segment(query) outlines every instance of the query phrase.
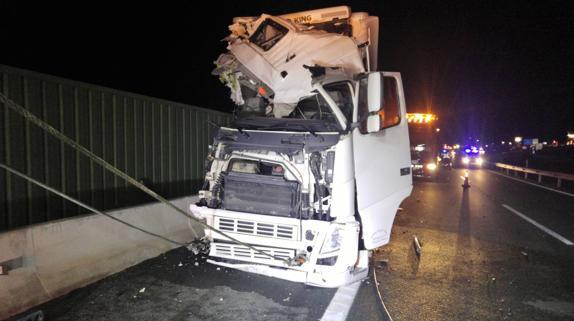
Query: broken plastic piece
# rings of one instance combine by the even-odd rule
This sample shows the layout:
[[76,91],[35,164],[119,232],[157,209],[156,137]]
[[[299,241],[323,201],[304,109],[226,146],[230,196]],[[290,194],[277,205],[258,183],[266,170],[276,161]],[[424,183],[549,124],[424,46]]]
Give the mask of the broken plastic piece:
[[292,259],[290,263],[295,266],[299,266],[306,262],[307,260],[306,254],[304,253],[297,255],[296,257]]
[[418,238],[415,234],[415,236],[413,236],[413,246],[416,254],[420,259],[421,251],[422,251],[420,243]]
[[194,240],[187,246],[188,250],[192,251],[195,255],[204,254],[208,254],[209,252],[210,246],[210,242],[206,237],[202,237],[204,238]]

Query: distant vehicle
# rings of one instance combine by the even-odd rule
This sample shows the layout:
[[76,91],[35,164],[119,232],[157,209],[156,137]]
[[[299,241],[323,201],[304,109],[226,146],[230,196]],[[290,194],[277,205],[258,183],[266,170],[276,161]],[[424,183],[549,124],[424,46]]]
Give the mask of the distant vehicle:
[[451,158],[449,157],[444,157],[446,158],[441,158],[441,160],[439,162],[441,168],[452,169],[452,163],[453,163]]
[[480,149],[474,146],[467,146],[462,150],[462,154],[461,161],[463,166],[468,167],[482,167],[484,161],[481,155]]
[[441,151],[440,150],[439,160],[439,164],[441,168],[452,169],[453,161],[453,156],[452,147],[445,145]]
[[407,113],[407,118],[409,126],[410,145],[411,153],[411,164],[413,177],[435,179],[437,176],[439,168],[439,147],[437,133],[434,123],[438,120],[436,114]]

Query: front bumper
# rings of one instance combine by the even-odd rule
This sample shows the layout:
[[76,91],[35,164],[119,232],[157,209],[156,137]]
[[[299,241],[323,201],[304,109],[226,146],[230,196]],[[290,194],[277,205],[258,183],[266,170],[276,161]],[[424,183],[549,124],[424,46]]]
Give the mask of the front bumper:
[[368,251],[360,251],[359,265],[351,268],[345,271],[333,271],[327,268],[319,268],[312,271],[305,271],[294,269],[279,268],[266,265],[237,262],[231,263],[211,259],[206,261],[215,265],[236,269],[241,271],[253,273],[295,282],[302,283],[313,286],[331,288],[342,286],[348,284],[365,279],[368,275]]
[[[207,224],[242,242],[260,250],[255,251],[248,247],[231,241],[221,233],[206,229],[206,236],[211,240],[211,244],[208,262],[217,265],[321,287],[337,287],[368,277],[368,251],[358,251],[359,223],[353,220],[345,223],[298,219],[246,213],[204,207],[191,204],[190,209],[193,215],[205,220]],[[338,229],[343,236],[339,249],[330,253],[321,253],[323,244],[333,228]],[[336,261],[331,265],[316,264],[321,260],[336,255]],[[302,253],[306,259],[300,264],[286,263],[285,261],[294,262]],[[275,259],[261,253],[259,251],[269,254]]]

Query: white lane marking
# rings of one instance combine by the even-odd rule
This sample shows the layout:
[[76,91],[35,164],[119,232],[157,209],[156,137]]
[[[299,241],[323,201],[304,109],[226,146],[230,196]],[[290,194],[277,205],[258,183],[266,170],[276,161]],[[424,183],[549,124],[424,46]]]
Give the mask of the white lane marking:
[[379,289],[379,283],[376,276],[376,270],[374,267],[374,265],[372,265],[373,267],[373,275],[374,285],[376,289],[379,299],[385,313],[389,321],[393,321],[393,320],[383,300],[382,295]]
[[574,245],[574,242],[573,242],[569,240],[557,233],[544,226],[530,218],[529,217],[506,204],[502,204],[503,207],[520,217],[530,223],[537,227],[541,230],[560,241],[566,245],[570,246]]
[[492,173],[506,178],[520,182],[534,186],[565,195],[572,197],[574,197],[574,194],[559,190],[542,185],[526,181],[525,180],[512,177],[497,172],[492,170],[488,171]]
[[361,281],[359,281],[351,284],[339,287],[329,305],[322,316],[321,321],[342,321],[346,320],[348,314],[353,303],[355,297],[361,284]]

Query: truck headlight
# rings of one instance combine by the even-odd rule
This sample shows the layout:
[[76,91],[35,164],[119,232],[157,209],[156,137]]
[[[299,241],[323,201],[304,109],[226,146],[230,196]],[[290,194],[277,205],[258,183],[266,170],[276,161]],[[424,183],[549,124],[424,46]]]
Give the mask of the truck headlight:
[[434,163],[428,163],[427,165],[426,163],[426,168],[431,171],[434,171],[437,167],[438,166]]
[[482,165],[483,161],[483,159],[479,157],[479,158],[476,159],[476,164],[478,165]]
[[342,229],[338,227],[335,227],[331,229],[331,233],[327,236],[321,249],[321,254],[327,254],[335,252],[339,250],[340,250],[342,239]]
[[467,157],[463,157],[462,161],[464,164],[468,164],[470,163],[470,159]]

